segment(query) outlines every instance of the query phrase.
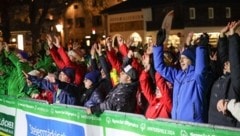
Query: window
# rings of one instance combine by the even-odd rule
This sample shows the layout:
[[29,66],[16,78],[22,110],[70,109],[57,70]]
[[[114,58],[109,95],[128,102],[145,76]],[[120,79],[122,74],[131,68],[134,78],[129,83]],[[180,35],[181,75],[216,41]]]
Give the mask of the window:
[[229,7],[227,7],[225,8],[226,12],[226,18],[231,18],[231,8]]
[[102,20],[101,16],[93,16],[92,21],[93,26],[101,26],[102,24]]
[[73,19],[69,18],[68,18],[66,22],[67,22],[67,28],[70,28],[68,29],[72,28],[73,23]]
[[194,20],[196,17],[195,8],[189,8],[189,19]]
[[103,0],[92,0],[92,7],[102,7],[103,5]]
[[79,17],[77,18],[76,19],[76,28],[84,28],[85,26],[85,19],[83,17]]
[[214,10],[211,6],[209,9],[208,7],[208,17],[209,19],[213,19],[214,17]]

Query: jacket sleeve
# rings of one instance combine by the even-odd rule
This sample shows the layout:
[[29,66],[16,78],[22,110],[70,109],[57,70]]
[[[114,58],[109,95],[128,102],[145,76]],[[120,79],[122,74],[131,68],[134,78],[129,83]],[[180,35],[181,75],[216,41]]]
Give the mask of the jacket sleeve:
[[94,57],[94,60],[92,57],[90,60],[91,66],[93,70],[100,70],[98,68],[97,61]]
[[218,58],[217,58],[221,64],[221,66],[222,68],[225,60],[222,58],[228,57],[228,52],[229,54],[228,49],[228,40],[226,36],[222,37],[219,37],[217,45],[217,53],[218,57],[217,55]]
[[141,73],[139,80],[140,78],[140,85],[142,92],[147,100],[149,104],[150,103],[155,99],[155,94],[152,92],[154,92],[150,84],[149,80],[150,76],[149,76],[148,72],[147,72],[143,70]]
[[47,79],[39,78],[35,76],[28,75],[28,79],[35,85],[40,88],[44,90],[51,90],[49,91],[54,92],[55,90],[53,84],[46,80]]
[[126,57],[128,53],[129,50],[126,44],[121,44],[123,45],[119,45],[119,50],[123,57]]
[[99,56],[99,61],[102,68],[108,79],[109,80],[111,80],[110,76],[110,72],[111,70],[107,61],[104,55],[100,55],[102,56]]
[[170,114],[172,107],[172,92],[167,85],[166,81],[160,74],[156,72],[155,77],[157,86],[159,89],[162,95],[161,100],[162,104],[166,107],[166,109]]
[[234,35],[229,36],[229,57],[231,74],[231,81],[234,91],[235,92],[237,96],[236,97],[237,101],[239,101],[240,99],[240,86],[239,82],[240,78],[240,36],[239,38],[238,34],[234,34]]
[[208,52],[207,47],[203,46],[198,46],[196,49],[196,54],[195,71],[194,73],[196,78],[197,83],[203,85],[203,86],[207,84],[207,79],[206,79],[208,72],[209,56]]
[[57,48],[59,49],[57,50],[59,55],[60,55],[61,59],[66,67],[70,67],[74,64],[73,63],[70,59],[66,52],[65,51],[63,47],[59,47],[61,48]]
[[50,53],[54,61],[59,69],[63,69],[65,66],[65,64],[58,53],[57,49],[56,48],[52,48],[51,50],[50,48]]
[[239,121],[240,121],[240,102],[236,102],[236,101],[237,100],[234,99],[230,100],[227,106],[228,111],[230,111],[233,116]]
[[155,46],[157,47],[153,47],[153,57],[154,67],[157,72],[158,72],[166,79],[170,82],[173,83],[175,78],[178,73],[178,70],[172,67],[169,67],[164,64],[163,57],[164,57],[163,54],[163,46]]
[[119,74],[121,71],[121,67],[122,65],[120,61],[119,61],[117,56],[116,55],[116,54],[114,50],[110,50],[112,51],[107,51],[107,58],[109,61],[113,69],[114,67],[117,71]]

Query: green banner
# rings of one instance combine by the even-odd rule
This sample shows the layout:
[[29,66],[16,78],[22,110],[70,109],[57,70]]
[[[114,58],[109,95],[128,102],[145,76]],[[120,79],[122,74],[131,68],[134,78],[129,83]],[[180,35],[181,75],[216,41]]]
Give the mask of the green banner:
[[2,113],[0,113],[0,135],[2,136],[6,136],[10,135],[8,136],[12,135],[10,136],[14,135],[14,129],[15,125],[14,127],[15,117],[13,116]]
[[[167,119],[161,119],[151,120],[145,119],[145,117],[141,115],[110,111],[106,111],[102,114],[98,116],[92,115],[87,115],[84,107],[71,106],[65,105],[58,105],[56,104],[50,105],[43,102],[27,100],[25,99],[16,99],[4,97],[0,96],[0,106],[5,107],[16,107],[19,117],[26,117],[21,114],[24,114],[34,116],[39,119],[43,119],[41,118],[52,120],[66,121],[67,123],[71,123],[75,125],[83,126],[85,135],[90,134],[92,130],[87,127],[93,127],[99,130],[101,134],[100,135],[106,136],[119,134],[120,135],[129,135],[154,136],[158,135],[163,136],[239,136],[240,132],[240,129],[217,126],[215,126],[208,124],[202,124],[185,122],[181,122],[173,120]],[[0,136],[2,132],[7,135],[13,135],[14,131],[14,121],[15,119],[13,111],[9,114],[8,111],[0,111],[0,118],[1,119],[0,126]]]

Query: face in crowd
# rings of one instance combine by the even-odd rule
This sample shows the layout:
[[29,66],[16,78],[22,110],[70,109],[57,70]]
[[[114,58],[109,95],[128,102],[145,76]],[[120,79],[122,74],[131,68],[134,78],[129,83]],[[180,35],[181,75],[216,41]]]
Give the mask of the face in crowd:
[[186,70],[188,67],[188,66],[192,64],[191,60],[187,57],[185,55],[181,55],[180,58],[179,63],[180,61],[180,65],[182,70]]

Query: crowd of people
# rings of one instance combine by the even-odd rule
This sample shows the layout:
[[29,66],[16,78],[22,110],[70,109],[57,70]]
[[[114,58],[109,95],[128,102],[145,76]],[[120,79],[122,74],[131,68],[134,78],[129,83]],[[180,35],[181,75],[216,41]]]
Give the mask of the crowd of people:
[[161,118],[167,118],[175,120],[226,126],[235,127],[239,127],[240,115],[240,39],[240,21],[231,21],[220,32],[217,47],[212,47],[209,43],[209,36],[206,32],[196,39],[193,39],[193,32],[189,33],[184,46],[176,52],[164,46],[166,38],[166,30],[162,27],[157,34],[155,43],[148,43],[141,49],[131,45],[131,42],[126,43],[120,35],[115,39],[111,37],[106,38],[106,45],[102,45],[97,41],[92,45],[90,50],[86,50],[79,44],[75,44],[69,48],[62,46],[60,42],[59,37],[47,35],[41,51],[36,55],[31,55],[21,50],[10,47],[5,43],[0,43],[0,94],[12,96],[19,98],[25,97],[47,101],[49,104],[56,103],[86,107],[87,114],[100,114],[106,110],[141,114],[150,119]]

